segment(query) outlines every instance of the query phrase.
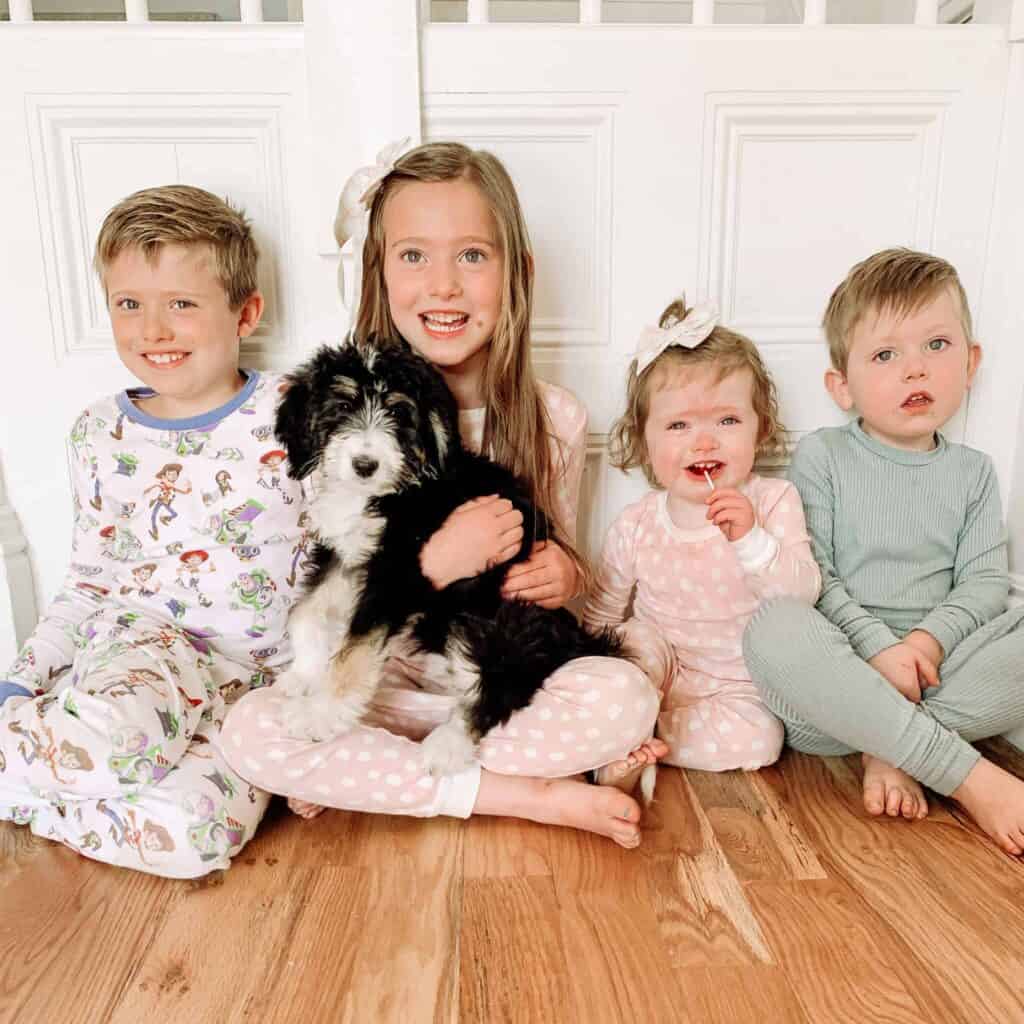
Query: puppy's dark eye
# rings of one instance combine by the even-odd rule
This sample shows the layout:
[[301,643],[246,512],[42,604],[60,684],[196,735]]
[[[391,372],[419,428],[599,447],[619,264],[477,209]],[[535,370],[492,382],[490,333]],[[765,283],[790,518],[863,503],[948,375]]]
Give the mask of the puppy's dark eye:
[[416,402],[407,395],[399,392],[391,391],[385,396],[385,406],[390,409],[396,411],[403,408],[410,412],[415,412],[417,407]]

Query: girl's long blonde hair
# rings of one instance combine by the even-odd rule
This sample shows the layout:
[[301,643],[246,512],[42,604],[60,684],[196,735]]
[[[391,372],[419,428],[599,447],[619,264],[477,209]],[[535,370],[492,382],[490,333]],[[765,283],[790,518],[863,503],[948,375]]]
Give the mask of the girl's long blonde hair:
[[[391,317],[384,273],[385,253],[384,212],[389,199],[407,183],[464,180],[476,186],[495,220],[504,267],[500,313],[487,353],[482,385],[486,405],[482,451],[526,481],[537,503],[551,518],[558,482],[566,470],[567,458],[554,432],[534,374],[531,356],[530,329],[533,283],[533,262],[529,237],[515,187],[504,165],[492,154],[457,143],[427,143],[398,158],[392,171],[383,179],[372,200],[367,236],[363,251],[363,275],[355,331],[358,337],[393,337],[399,333]],[[583,568],[584,562],[560,530],[557,540]],[[555,436],[560,454],[554,459],[549,441]]]

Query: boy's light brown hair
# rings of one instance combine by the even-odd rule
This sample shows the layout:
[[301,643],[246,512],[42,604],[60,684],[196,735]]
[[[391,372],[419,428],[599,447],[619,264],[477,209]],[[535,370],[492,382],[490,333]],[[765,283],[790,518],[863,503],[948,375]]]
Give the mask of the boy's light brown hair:
[[134,247],[139,249],[147,260],[154,261],[164,245],[206,246],[213,257],[214,271],[225,292],[230,310],[237,311],[258,288],[257,279],[258,250],[252,235],[251,224],[242,212],[206,190],[186,185],[172,185],[138,191],[118,203],[106,216],[97,239],[93,264],[105,287],[105,271],[125,249]]
[[845,376],[847,369],[851,334],[865,315],[891,313],[901,318],[914,313],[945,289],[949,289],[958,300],[961,322],[968,342],[973,341],[973,330],[968,300],[956,270],[949,262],[933,255],[904,248],[890,248],[876,253],[852,267],[845,279],[833,292],[824,315],[823,322],[833,368]]
[[[696,368],[712,368],[716,385],[734,372],[746,369],[752,373],[752,404],[759,421],[758,450],[760,454],[774,453],[782,439],[783,427],[779,416],[777,390],[754,343],[739,333],[719,324],[703,342],[691,349],[681,346],[670,346],[638,377],[635,360],[630,367],[627,388],[627,410],[613,425],[609,442],[610,463],[623,471],[639,466],[651,487],[661,487],[654,473],[645,439],[645,431],[652,393],[669,386],[684,372]],[[659,327],[666,329],[683,319],[690,312],[683,297],[668,305],[659,320]]]

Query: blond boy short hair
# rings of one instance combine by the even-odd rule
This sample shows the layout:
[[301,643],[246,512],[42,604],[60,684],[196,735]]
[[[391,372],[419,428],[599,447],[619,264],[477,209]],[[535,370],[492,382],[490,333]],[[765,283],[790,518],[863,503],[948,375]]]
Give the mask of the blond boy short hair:
[[121,253],[128,248],[138,248],[147,260],[154,261],[164,245],[205,246],[212,255],[216,275],[226,294],[230,309],[236,312],[257,289],[258,252],[249,221],[242,212],[206,190],[186,185],[172,185],[138,191],[118,203],[106,216],[97,239],[93,264],[105,287],[105,272]]
[[974,341],[969,302],[956,270],[948,261],[935,256],[905,248],[890,248],[876,253],[852,267],[844,280],[833,292],[824,315],[823,322],[833,368],[846,375],[852,333],[865,314],[891,312],[900,317],[912,314],[947,288],[958,300],[962,325],[968,342]]

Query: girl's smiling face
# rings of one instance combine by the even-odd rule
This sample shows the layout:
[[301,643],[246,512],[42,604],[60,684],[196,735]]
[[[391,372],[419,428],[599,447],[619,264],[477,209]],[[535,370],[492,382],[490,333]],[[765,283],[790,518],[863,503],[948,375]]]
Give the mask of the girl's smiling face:
[[470,182],[461,179],[439,182],[412,182],[404,185],[389,198],[382,214],[385,238],[384,275],[390,313],[398,330],[413,348],[445,374],[481,373],[501,310],[504,275],[504,261],[493,216],[478,188]]
[[759,418],[753,407],[753,375],[749,369],[739,369],[718,381],[712,367],[702,367],[685,371],[671,370],[667,379],[656,379],[647,383],[652,388],[644,431],[646,448],[656,479],[668,493],[670,504],[703,505],[709,492],[708,476],[717,488],[734,488],[744,484],[752,471],[760,434]]

